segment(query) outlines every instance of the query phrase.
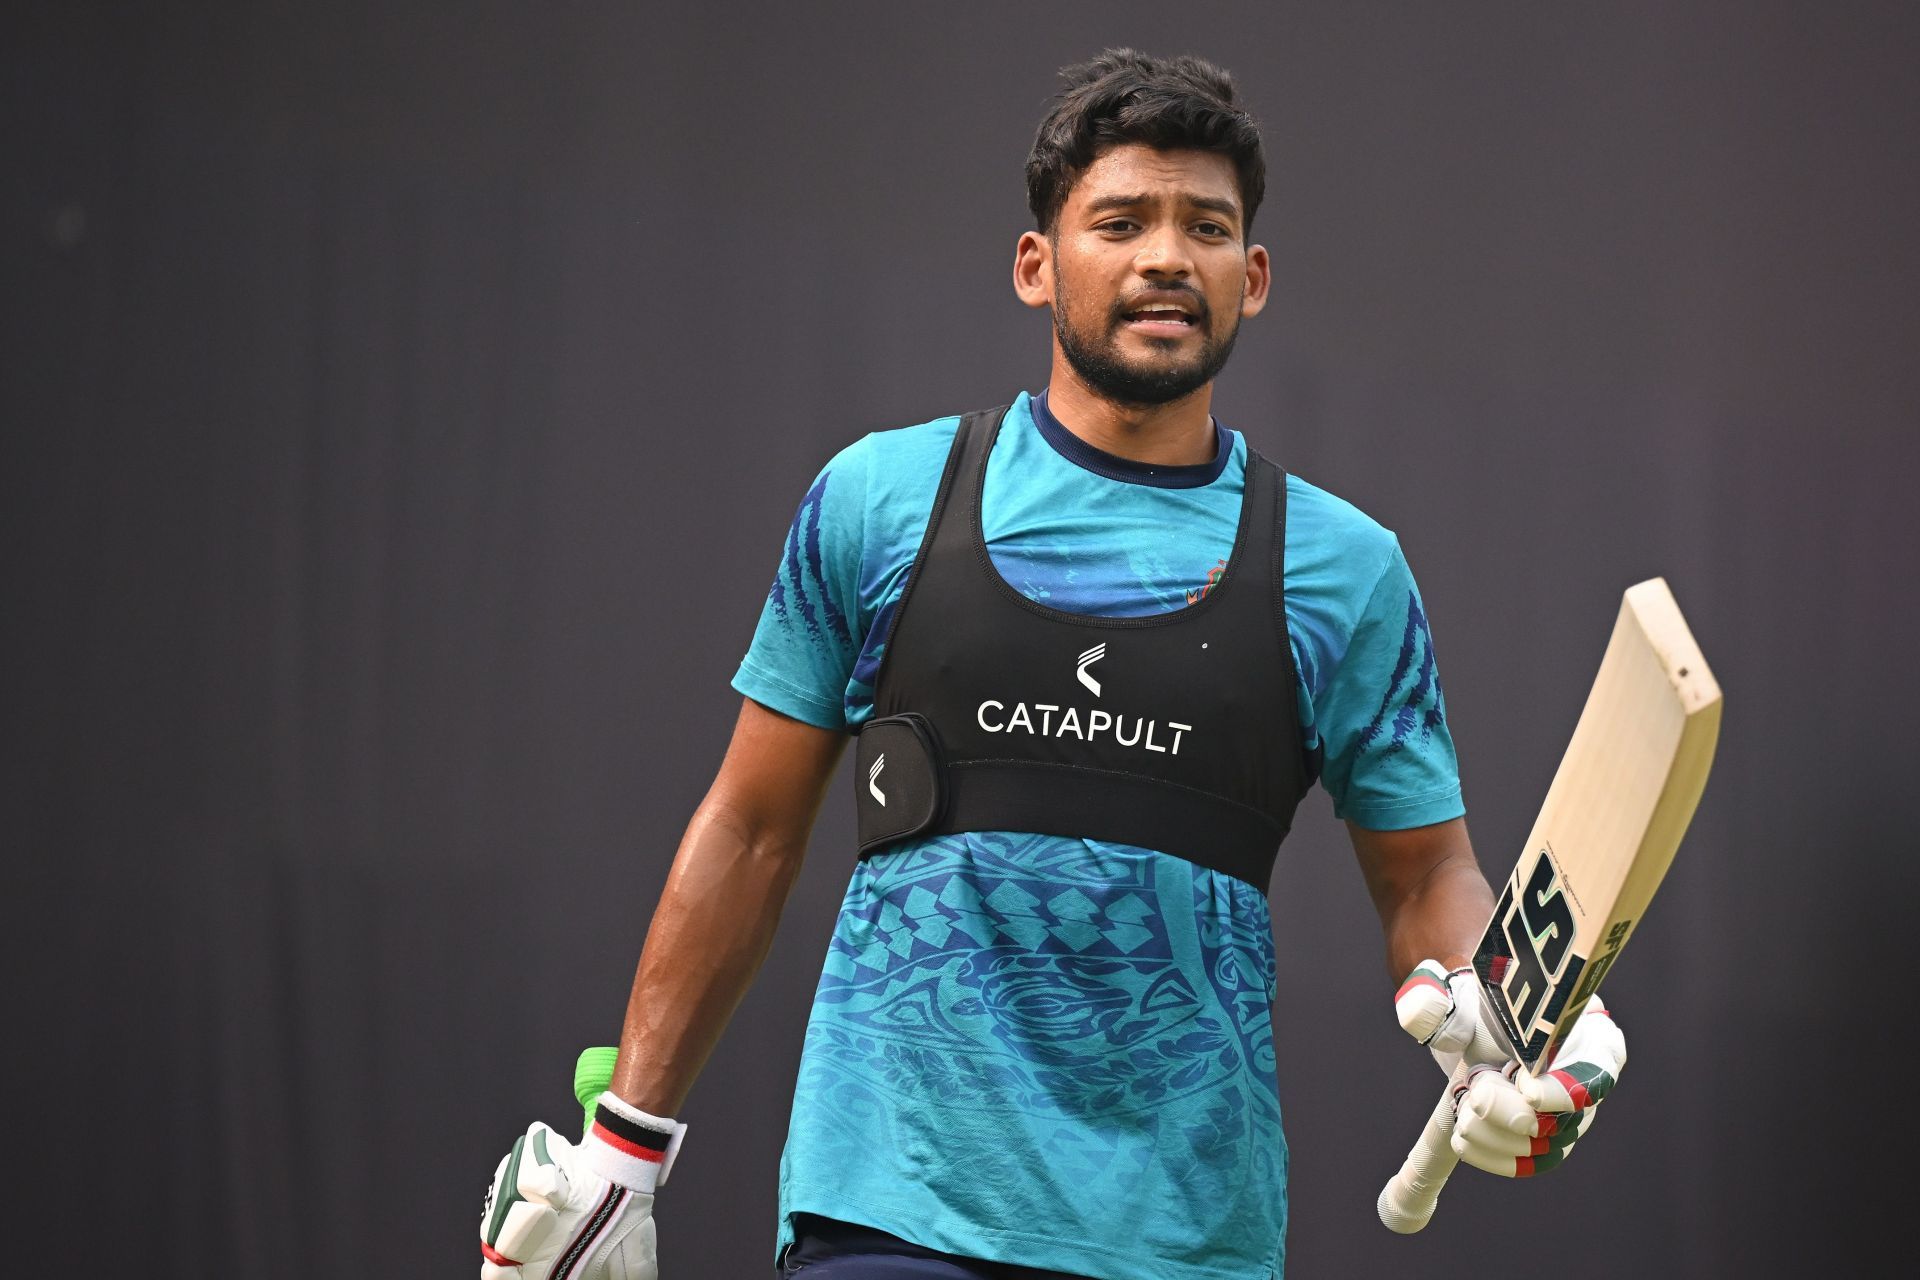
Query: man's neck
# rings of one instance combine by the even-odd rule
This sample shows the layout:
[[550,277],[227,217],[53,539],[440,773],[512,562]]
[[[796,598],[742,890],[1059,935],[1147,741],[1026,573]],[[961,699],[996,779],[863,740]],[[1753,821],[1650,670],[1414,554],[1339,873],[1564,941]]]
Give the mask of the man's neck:
[[1211,382],[1186,396],[1165,404],[1148,406],[1115,404],[1087,387],[1063,362],[1056,362],[1047,391],[1047,406],[1064,428],[1092,447],[1118,457],[1156,466],[1202,465],[1213,460],[1216,449],[1216,433],[1210,416]]

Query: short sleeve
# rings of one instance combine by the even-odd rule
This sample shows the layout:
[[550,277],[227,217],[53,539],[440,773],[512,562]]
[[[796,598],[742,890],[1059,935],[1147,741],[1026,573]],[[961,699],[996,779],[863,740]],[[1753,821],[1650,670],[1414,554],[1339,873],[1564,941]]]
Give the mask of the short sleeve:
[[1427,616],[1410,570],[1396,542],[1382,568],[1341,659],[1314,705],[1324,754],[1322,780],[1338,816],[1368,829],[1399,830],[1448,820],[1464,814],[1454,748],[1445,715],[1444,700]]
[[859,593],[867,492],[868,442],[865,438],[842,450],[820,473],[802,500],[788,533],[753,639],[731,684],[738,692],[776,711],[822,728],[846,729],[845,693],[866,629],[860,616]]

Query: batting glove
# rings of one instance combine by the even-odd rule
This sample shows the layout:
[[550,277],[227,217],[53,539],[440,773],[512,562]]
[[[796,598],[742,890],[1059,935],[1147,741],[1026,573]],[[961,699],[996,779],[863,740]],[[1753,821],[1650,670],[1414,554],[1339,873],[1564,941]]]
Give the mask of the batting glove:
[[1529,1177],[1560,1165],[1592,1124],[1597,1105],[1616,1084],[1626,1060],[1625,1039],[1598,996],[1591,997],[1545,1073],[1534,1077],[1506,1058],[1506,1047],[1483,1027],[1478,980],[1469,966],[1448,972],[1435,961],[1424,961],[1411,972],[1396,996],[1396,1014],[1404,1030],[1429,1047],[1443,1071],[1455,1080],[1456,1121],[1450,1143],[1463,1162],[1503,1177]]
[[651,1215],[655,1190],[665,1184],[687,1126],[643,1112],[607,1091],[598,1097],[590,1127],[578,1147],[537,1121],[499,1164],[487,1196],[480,1225],[483,1280],[657,1280],[656,1228]]
[[1548,1069],[1536,1077],[1510,1063],[1499,1069],[1476,1067],[1461,1100],[1452,1145],[1464,1163],[1500,1176],[1527,1177],[1551,1170],[1566,1159],[1578,1139],[1591,1127],[1599,1105],[1615,1085],[1627,1060],[1624,1037],[1598,996],[1591,998]]
[[1479,1030],[1480,1000],[1477,977],[1469,965],[1448,972],[1436,961],[1426,960],[1409,973],[1395,997],[1396,1015],[1404,1031],[1429,1048],[1443,1072],[1450,1077]]

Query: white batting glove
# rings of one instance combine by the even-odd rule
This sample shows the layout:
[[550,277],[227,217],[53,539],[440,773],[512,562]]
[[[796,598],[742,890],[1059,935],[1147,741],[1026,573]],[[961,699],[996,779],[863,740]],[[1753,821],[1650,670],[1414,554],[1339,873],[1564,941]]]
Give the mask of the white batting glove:
[[535,1122],[498,1166],[483,1209],[480,1231],[482,1257],[481,1280],[657,1280],[656,1229],[651,1216],[655,1190],[664,1184],[687,1126],[635,1109],[609,1092],[600,1095],[586,1137],[575,1147],[545,1124]]
[[1615,1085],[1627,1059],[1624,1037],[1598,997],[1591,998],[1547,1071],[1535,1077],[1513,1065],[1474,1068],[1460,1103],[1452,1146],[1463,1162],[1503,1177],[1528,1177],[1557,1168],[1592,1124],[1599,1104]]
[[1478,1029],[1480,1001],[1477,978],[1469,965],[1448,972],[1438,961],[1425,960],[1409,973],[1395,997],[1396,1015],[1404,1031],[1429,1048],[1443,1072],[1451,1076]]
[[1624,1038],[1597,995],[1591,998],[1546,1071],[1536,1078],[1506,1059],[1506,1047],[1481,1024],[1482,1003],[1477,978],[1469,966],[1450,971],[1430,959],[1415,967],[1396,994],[1396,1015],[1403,1028],[1431,1050],[1436,1061],[1455,1081],[1457,1118],[1450,1142],[1463,1162],[1503,1177],[1528,1177],[1557,1167],[1592,1123],[1596,1107],[1616,1083],[1627,1059]]

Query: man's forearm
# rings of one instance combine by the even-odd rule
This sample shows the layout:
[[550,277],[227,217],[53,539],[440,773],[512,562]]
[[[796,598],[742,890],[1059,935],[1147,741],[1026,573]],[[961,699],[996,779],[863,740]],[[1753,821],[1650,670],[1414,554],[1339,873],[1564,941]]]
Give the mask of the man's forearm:
[[710,797],[690,821],[650,926],[630,994],[612,1090],[631,1104],[655,1115],[674,1116],[764,960],[802,861],[804,839],[756,834],[741,817]]
[[1437,866],[1383,918],[1390,980],[1397,983],[1422,960],[1435,959],[1451,969],[1470,963],[1494,904],[1490,889],[1478,865],[1470,856],[1448,860]]
[[1397,984],[1422,960],[1435,959],[1451,969],[1469,962],[1493,907],[1492,891],[1474,856],[1464,821],[1457,819],[1424,827],[1391,831],[1370,830],[1349,824],[1349,833],[1382,925],[1390,981]]

